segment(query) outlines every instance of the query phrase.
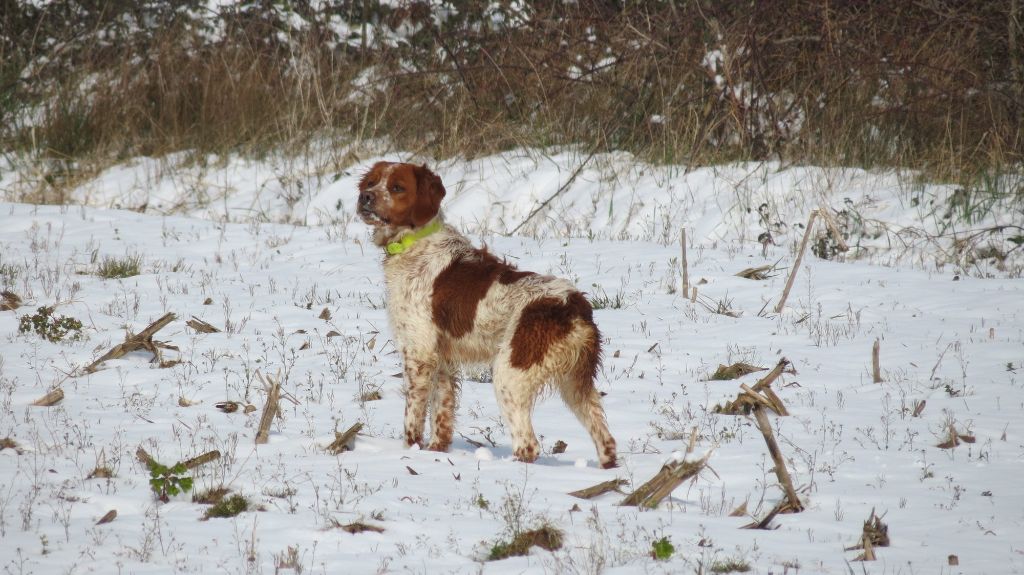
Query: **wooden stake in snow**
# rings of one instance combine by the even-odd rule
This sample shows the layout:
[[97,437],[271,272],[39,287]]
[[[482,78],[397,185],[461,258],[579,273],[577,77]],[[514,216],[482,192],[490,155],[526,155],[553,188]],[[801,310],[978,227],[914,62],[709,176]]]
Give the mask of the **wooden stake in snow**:
[[872,351],[872,363],[873,383],[880,383],[883,381],[880,368],[880,340],[876,339],[873,344]]
[[754,406],[753,412],[759,428],[766,441],[769,452],[773,460],[777,477],[787,497],[790,509],[795,512],[803,511],[803,506],[795,490],[783,457],[776,441],[769,421],[762,406]]
[[102,363],[108,360],[120,358],[134,351],[143,349],[152,353],[156,361],[160,360],[159,348],[177,349],[166,344],[153,341],[153,335],[177,318],[174,313],[168,313],[149,325],[140,333],[133,335],[129,333],[123,343],[117,345],[84,369],[84,373],[94,373]]
[[619,504],[623,506],[634,506],[650,508],[656,508],[660,502],[685,481],[696,476],[705,466],[712,452],[710,450],[703,457],[695,461],[673,461],[666,463],[654,477],[642,485]]
[[55,405],[64,399],[64,391],[60,388],[56,388],[47,393],[32,403],[33,406],[42,406],[47,407]]
[[688,265],[687,258],[686,235],[686,231],[685,227],[681,229],[681,238],[680,242],[681,246],[681,262],[682,288],[681,292],[685,298],[689,291]]
[[815,219],[819,210],[813,210],[810,214],[803,238],[795,261],[788,278],[780,300],[775,309],[775,313],[780,313],[784,308],[786,301],[794,283],[796,274],[799,268],[810,237]]
[[272,378],[268,376],[264,377],[258,371],[257,374],[263,382],[267,390],[267,398],[258,428],[255,440],[255,444],[264,444],[268,442],[270,427],[274,418],[277,414],[279,409],[280,384]]

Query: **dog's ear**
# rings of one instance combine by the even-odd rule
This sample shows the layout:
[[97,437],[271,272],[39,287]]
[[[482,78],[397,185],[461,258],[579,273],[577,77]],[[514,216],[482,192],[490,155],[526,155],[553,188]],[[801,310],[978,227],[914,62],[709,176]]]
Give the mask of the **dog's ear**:
[[416,227],[423,226],[436,216],[439,210],[441,201],[447,194],[440,177],[424,165],[416,166],[414,170],[417,182],[417,193],[415,203],[412,210],[412,220]]

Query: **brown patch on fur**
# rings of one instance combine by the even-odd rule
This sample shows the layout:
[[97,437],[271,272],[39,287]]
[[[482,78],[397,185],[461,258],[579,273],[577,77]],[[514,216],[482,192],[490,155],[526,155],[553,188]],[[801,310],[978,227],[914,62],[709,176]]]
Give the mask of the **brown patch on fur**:
[[464,257],[453,260],[434,280],[432,298],[432,313],[435,324],[444,332],[455,338],[461,337],[472,331],[478,305],[496,281],[506,286],[534,273],[520,271],[506,262],[481,249],[475,252],[476,259],[469,259]]
[[[583,295],[579,293],[575,293],[570,296],[569,300],[575,300],[575,305],[581,312],[581,317],[593,328],[585,346],[581,349],[579,358],[576,365],[578,381],[592,387],[601,363],[601,339],[600,332],[593,320],[592,313],[592,307]],[[582,311],[585,306],[585,312]]]
[[518,270],[511,266],[500,274],[498,280],[503,285],[509,285],[517,282],[526,277],[537,275],[535,272],[523,271]]
[[540,298],[527,305],[523,310],[511,342],[511,353],[510,364],[514,367],[524,370],[542,362],[550,347],[556,342],[566,337],[572,329],[574,319],[579,319],[593,326],[593,337],[584,350],[577,365],[579,370],[576,378],[592,380],[600,360],[599,336],[593,321],[592,307],[581,293],[575,291],[564,301],[551,297]]

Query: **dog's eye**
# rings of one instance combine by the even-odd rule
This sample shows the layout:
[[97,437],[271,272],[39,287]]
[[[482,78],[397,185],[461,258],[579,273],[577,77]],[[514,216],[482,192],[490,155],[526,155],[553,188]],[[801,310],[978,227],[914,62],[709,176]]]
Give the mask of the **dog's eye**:
[[405,191],[404,187],[400,185],[396,184],[391,186],[390,191],[392,193],[401,193]]
[[367,188],[371,188],[375,186],[378,182],[375,180],[368,180],[364,183]]

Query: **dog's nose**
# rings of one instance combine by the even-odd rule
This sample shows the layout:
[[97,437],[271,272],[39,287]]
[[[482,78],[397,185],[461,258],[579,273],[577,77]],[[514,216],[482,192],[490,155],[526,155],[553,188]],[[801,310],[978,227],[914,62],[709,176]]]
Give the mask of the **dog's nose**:
[[359,197],[359,202],[360,206],[368,206],[372,201],[373,195],[367,192],[362,192]]

